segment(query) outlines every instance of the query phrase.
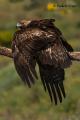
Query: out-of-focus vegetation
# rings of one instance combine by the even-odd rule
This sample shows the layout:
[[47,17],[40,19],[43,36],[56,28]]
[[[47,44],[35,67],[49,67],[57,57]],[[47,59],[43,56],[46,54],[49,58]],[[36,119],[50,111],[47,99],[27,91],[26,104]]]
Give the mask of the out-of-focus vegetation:
[[[66,70],[66,77],[64,83],[67,95],[65,100],[60,104],[56,107],[55,105],[50,103],[50,100],[48,96],[44,91],[42,87],[42,84],[40,80],[37,80],[35,85],[30,89],[26,86],[24,86],[23,82],[22,82],[17,74],[12,61],[10,58],[8,58],[0,56],[0,120],[80,120],[80,63],[74,62],[72,67]],[[60,28],[68,42],[73,46],[74,50],[80,50],[80,12],[79,14],[80,9],[79,4],[80,4],[80,0],[67,0],[65,1],[69,4],[73,4],[73,2],[76,6],[77,7],[57,8],[52,10],[48,8],[50,3],[54,3],[55,2],[57,3],[66,2],[63,0],[56,1],[52,0],[4,0],[0,0],[0,45],[11,47],[11,42],[14,31],[15,33],[16,27],[16,23],[18,20],[26,18],[26,19],[47,18],[55,18],[56,20],[55,24]]]

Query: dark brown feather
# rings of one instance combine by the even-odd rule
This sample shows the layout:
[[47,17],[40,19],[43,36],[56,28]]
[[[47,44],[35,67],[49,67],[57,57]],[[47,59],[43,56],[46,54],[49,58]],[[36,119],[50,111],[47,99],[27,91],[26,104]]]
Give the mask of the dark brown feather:
[[59,42],[59,37],[58,39],[54,38],[57,40],[55,40],[53,45],[49,45],[45,48],[47,49],[42,50],[39,56],[39,60],[40,60],[42,64],[55,65],[56,67],[59,66],[62,68],[66,68],[70,66],[71,65],[71,61],[68,55],[66,50],[62,44],[60,40]]
[[60,68],[55,68],[54,66],[46,65],[41,65],[39,62],[39,68],[42,81],[44,81],[43,84],[43,85],[46,91],[47,90],[48,90],[49,95],[51,99],[52,102],[54,98],[55,104],[57,104],[58,100],[59,97],[59,101],[62,102],[62,93],[64,98],[65,96],[65,92],[63,84],[64,76],[64,70]]
[[63,37],[62,35],[60,38],[64,47],[68,50],[66,51],[73,52],[73,50],[72,46],[68,43],[67,42]]
[[28,52],[28,50],[26,56],[20,52],[16,45],[15,46],[15,42],[13,42],[13,51],[14,49],[13,54],[15,67],[18,73],[23,81],[29,85],[27,86],[31,87],[31,84],[34,84],[35,80],[36,77],[37,79],[37,75],[35,70],[36,60],[31,56],[30,55]]
[[62,97],[65,97],[65,92],[63,84],[64,76],[64,68],[66,68],[70,66],[71,64],[71,60],[68,54],[68,51],[72,51],[73,50],[71,46],[65,41],[60,30],[53,24],[54,20],[55,19],[44,19],[42,20],[33,20],[27,25],[23,23],[22,25],[24,24],[16,33],[15,31],[14,37],[12,43],[12,50],[14,61],[15,66],[18,73],[21,78],[24,82],[28,84],[29,88],[35,82],[35,78],[37,78],[37,73],[36,75],[35,66],[37,62],[39,65],[41,79],[44,87],[45,91],[47,90],[51,99],[52,102],[54,98],[55,104],[57,104],[58,100],[58,98],[61,103],[62,101]]

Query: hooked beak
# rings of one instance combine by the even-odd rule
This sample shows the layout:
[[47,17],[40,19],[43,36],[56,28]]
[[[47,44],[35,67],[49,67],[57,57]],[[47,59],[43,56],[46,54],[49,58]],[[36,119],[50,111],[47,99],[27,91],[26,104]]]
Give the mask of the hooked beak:
[[19,24],[21,23],[17,23],[16,27],[19,28],[23,25]]

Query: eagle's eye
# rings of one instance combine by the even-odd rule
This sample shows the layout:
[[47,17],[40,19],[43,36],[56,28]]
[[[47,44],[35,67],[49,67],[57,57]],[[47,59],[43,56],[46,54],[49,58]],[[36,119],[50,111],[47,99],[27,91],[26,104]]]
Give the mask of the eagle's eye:
[[22,24],[27,27],[31,22],[32,21],[24,21]]

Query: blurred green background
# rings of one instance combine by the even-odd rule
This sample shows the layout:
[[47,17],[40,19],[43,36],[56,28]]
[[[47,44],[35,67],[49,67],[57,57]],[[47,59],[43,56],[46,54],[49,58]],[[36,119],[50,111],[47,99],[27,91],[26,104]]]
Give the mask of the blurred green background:
[[[37,80],[35,85],[30,89],[26,86],[23,83],[17,74],[12,60],[9,58],[5,58],[7,57],[0,56],[0,120],[80,120],[80,63],[74,62],[72,67],[66,70],[66,75],[64,83],[67,95],[63,102],[57,106],[54,106],[56,105],[50,103],[50,100],[47,94],[44,92],[41,81]],[[12,47],[11,46],[12,37],[16,29],[16,24],[18,20],[25,19],[47,18],[55,18],[56,20],[55,24],[60,28],[63,33],[64,36],[71,45],[73,46],[74,50],[79,51],[80,49],[80,0],[0,0],[0,45],[8,47]],[[58,7],[54,7],[52,8],[51,6],[54,2],[58,4],[64,4],[75,5],[75,7],[64,7],[62,8]]]

